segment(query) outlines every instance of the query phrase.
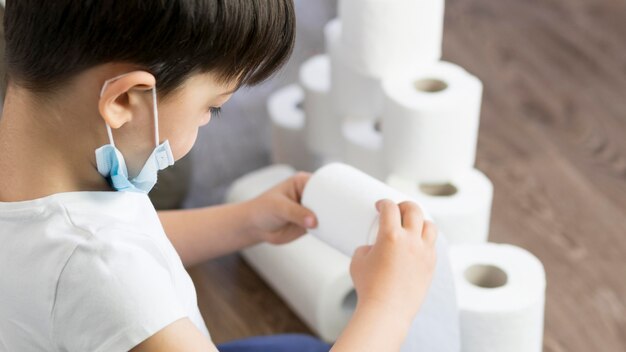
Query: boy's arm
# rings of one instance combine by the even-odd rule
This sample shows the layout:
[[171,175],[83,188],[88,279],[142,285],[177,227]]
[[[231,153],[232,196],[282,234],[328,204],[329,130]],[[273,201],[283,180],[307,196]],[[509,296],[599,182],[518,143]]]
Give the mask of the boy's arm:
[[299,173],[255,198],[244,202],[197,209],[165,211],[159,212],[159,216],[166,233],[186,267],[217,257],[228,254],[261,242],[268,242],[274,244],[283,244],[294,240],[306,233],[307,228],[315,227],[317,222],[314,214],[300,204],[301,195],[310,175],[305,173]]
[[169,325],[156,333],[133,348],[130,352],[167,352],[171,351],[192,352],[218,352],[217,348],[208,338],[204,336],[188,318],[183,318]]
[[394,311],[381,305],[365,305],[357,307],[349,323],[333,346],[330,352],[349,352],[356,351],[365,352],[370,351],[374,352],[381,351],[400,351],[401,346],[405,339],[412,321],[400,317]]
[[[435,244],[437,236],[436,227],[430,221],[425,221],[417,204],[407,202],[397,205],[391,201],[380,201],[376,206],[380,212],[380,225],[376,243],[371,246],[358,247],[352,259],[350,270],[358,296],[357,307],[349,323],[332,348],[332,352],[358,352],[399,351],[411,324],[425,297],[436,265],[436,257]],[[188,351],[216,351],[216,347],[202,335],[188,319],[181,319],[160,331],[137,346],[132,352]]]
[[248,202],[185,210],[171,210],[158,212],[162,224],[168,237],[177,251],[185,267],[189,267],[209,259],[225,255],[261,242],[261,238],[252,229],[250,222]]
[[[399,319],[398,315],[382,306],[375,307],[371,306],[362,306],[357,309],[349,324],[331,350],[333,352],[349,352],[358,351],[362,352],[393,351],[399,351],[408,329],[410,322],[405,319]],[[167,352],[171,351],[190,352],[218,352],[217,347],[198,330],[188,318],[183,318],[169,325],[134,347],[130,352]]]

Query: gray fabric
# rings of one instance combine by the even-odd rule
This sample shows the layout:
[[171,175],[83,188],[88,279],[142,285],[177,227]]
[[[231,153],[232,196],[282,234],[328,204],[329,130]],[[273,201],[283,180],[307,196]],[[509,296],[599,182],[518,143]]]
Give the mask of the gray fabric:
[[[278,88],[297,81],[299,65],[308,58],[324,51],[323,27],[326,22],[336,16],[336,0],[295,0],[297,16],[297,40],[293,55],[283,70],[270,80],[259,86],[243,89],[235,94],[231,100],[225,104],[221,117],[213,120],[200,130],[196,144],[190,155],[193,164],[189,194],[184,204],[185,207],[194,207],[222,203],[226,191],[233,180],[249,172],[269,164],[270,123],[266,108],[267,97]],[[160,189],[166,188],[168,184],[160,184]]]

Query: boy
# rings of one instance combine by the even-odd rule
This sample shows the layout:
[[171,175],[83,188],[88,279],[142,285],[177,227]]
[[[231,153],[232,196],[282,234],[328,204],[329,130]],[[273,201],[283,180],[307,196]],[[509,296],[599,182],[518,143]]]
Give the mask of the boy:
[[[238,87],[262,82],[285,62],[293,48],[295,20],[292,0],[122,0],[100,1],[76,0],[9,0],[5,14],[6,56],[9,83],[0,128],[0,351],[230,351],[322,351],[330,348],[313,339],[299,336],[268,337],[216,347],[212,342],[196,303],[195,289],[184,267],[265,241],[276,244],[292,241],[316,225],[315,215],[299,204],[300,196],[309,176],[301,173],[249,202],[208,208],[157,213],[146,195],[155,183],[157,172],[187,154],[194,143],[199,126],[206,124]],[[350,268],[359,298],[354,317],[334,346],[333,351],[397,351],[420,305],[433,273],[435,226],[425,221],[416,205],[382,200],[376,205],[382,216],[377,244],[357,249]]]

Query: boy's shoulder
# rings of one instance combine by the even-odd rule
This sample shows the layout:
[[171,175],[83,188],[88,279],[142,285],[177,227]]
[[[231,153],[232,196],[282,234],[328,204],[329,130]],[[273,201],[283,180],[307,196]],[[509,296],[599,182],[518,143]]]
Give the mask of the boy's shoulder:
[[100,259],[102,263],[111,263],[119,257],[149,258],[160,265],[166,265],[171,254],[168,250],[166,239],[156,213],[146,195],[122,194],[118,192],[74,192],[54,195],[31,201],[0,204],[0,262],[6,262],[0,272],[5,279],[26,275],[30,267],[47,268],[32,275],[42,275],[41,279],[48,282],[58,276],[69,261],[91,260],[95,262]]
[[[171,259],[165,256],[167,248],[159,244],[158,237],[151,233],[151,225],[136,225],[145,221],[145,216],[140,214],[143,200],[125,195],[58,195],[39,200],[9,204],[0,202],[0,287],[4,287],[0,295],[0,307],[3,317],[31,327],[31,332],[44,340],[53,336],[57,342],[76,343],[86,341],[77,337],[82,329],[101,331],[103,340],[90,341],[91,347],[105,345],[104,338],[113,329],[154,329],[185,314],[178,304],[177,293],[173,287]],[[75,350],[95,350],[92,348],[75,348]],[[164,307],[159,310],[153,308],[159,304]],[[48,329],[53,326],[52,336]],[[150,213],[149,209],[142,212]]]

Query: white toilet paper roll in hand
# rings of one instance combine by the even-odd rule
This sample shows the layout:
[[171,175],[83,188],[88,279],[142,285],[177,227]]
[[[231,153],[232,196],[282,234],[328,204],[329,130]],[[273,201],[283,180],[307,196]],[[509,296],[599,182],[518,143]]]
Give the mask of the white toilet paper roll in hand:
[[[356,296],[349,272],[350,259],[311,235],[305,235],[297,240],[283,245],[260,244],[242,251],[243,257],[301,319],[324,340],[330,342],[334,341],[344,329],[352,315],[356,305]],[[274,165],[246,175],[234,182],[227,195],[227,202],[245,201],[258,195],[294,174],[293,168],[285,165]]]
[[385,176],[384,163],[382,151],[382,135],[378,128],[379,124],[373,121],[355,120],[357,121],[346,121],[343,125],[343,134],[345,146],[344,157],[345,162],[380,180],[384,180]]
[[327,23],[324,29],[327,52],[329,54],[331,66],[331,99],[332,107],[337,115],[345,120],[348,118],[354,120],[359,119],[372,121],[378,118],[382,112],[383,101],[382,80],[378,78],[366,75],[359,72],[352,67],[346,59],[344,48],[341,44],[340,40],[341,36],[341,23],[339,19],[335,19]]
[[450,63],[440,62],[415,74],[387,79],[383,84],[385,95],[385,104],[382,117],[383,131],[383,150],[387,171],[412,180],[424,182],[446,182],[455,176],[473,167],[475,160],[482,92],[482,82],[458,66]]
[[526,250],[514,246],[486,243],[455,246],[450,249],[452,268],[454,274],[461,317],[461,338],[464,352],[541,352],[542,348],[546,280],[543,266],[539,260]]
[[441,50],[444,9],[444,0],[340,0],[339,11],[343,25],[341,41],[346,54],[346,62],[362,73],[370,76],[383,78],[395,72],[406,72],[416,67],[438,61],[441,56]]
[[330,63],[328,55],[319,55],[311,58],[301,65],[299,77],[300,83],[304,90],[305,94],[304,108],[306,117],[305,120],[305,137],[307,145],[311,151],[326,158],[333,158],[338,159],[342,156],[343,148],[341,133],[341,120],[332,110],[330,106]]
[[434,184],[415,182],[396,175],[390,175],[387,179],[387,184],[396,189],[403,192],[420,201],[433,217],[438,227],[452,245],[467,243],[482,243],[488,240],[493,194],[493,184],[480,170],[472,169],[461,173],[452,178],[447,183]]
[[271,155],[273,163],[290,165],[298,170],[313,171],[321,165],[321,160],[309,151],[304,140],[305,134],[304,135],[305,115],[302,107],[304,100],[304,93],[301,87],[295,84],[284,87],[273,93],[268,99],[267,107],[271,123]]
[[392,188],[357,169],[348,165],[340,163],[332,163],[321,168],[314,173],[305,186],[301,201],[303,205],[313,211],[317,215],[318,227],[309,231],[323,241],[347,255],[352,256],[356,247],[375,243],[379,225],[378,220],[379,216],[375,206],[376,202],[382,199],[389,199],[397,203],[412,199],[406,195]]
[[[309,208],[317,215],[318,227],[310,232],[347,255],[352,255],[356,247],[374,242],[378,227],[378,214],[374,204],[381,199],[389,199],[398,203],[409,199],[406,195],[394,190],[381,182],[348,165],[336,163],[327,165],[315,172],[306,185],[302,199],[302,204]],[[448,259],[448,251],[445,239],[440,237],[437,241],[437,249],[438,257],[432,283],[420,312],[414,320],[401,351],[406,352],[428,351],[433,352],[459,352],[459,325],[454,286]]]

